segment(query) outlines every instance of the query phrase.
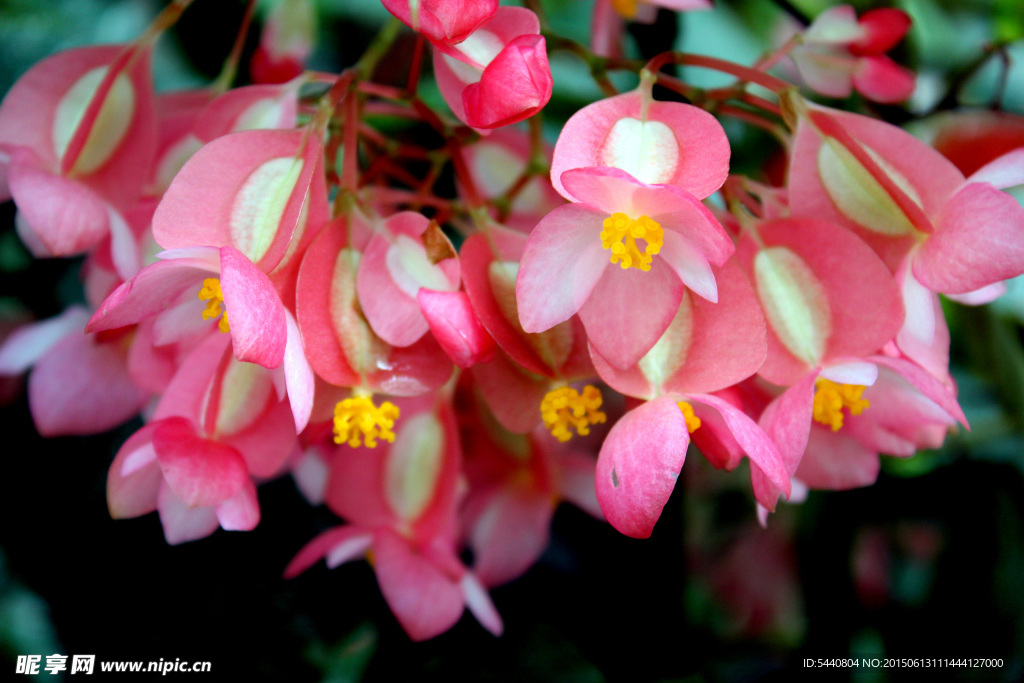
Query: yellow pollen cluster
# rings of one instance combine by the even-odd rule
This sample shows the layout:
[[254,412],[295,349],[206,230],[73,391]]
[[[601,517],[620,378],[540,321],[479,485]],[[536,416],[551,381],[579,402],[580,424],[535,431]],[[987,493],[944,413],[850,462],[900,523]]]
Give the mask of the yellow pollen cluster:
[[[622,269],[637,268],[643,271],[649,271],[651,267],[652,257],[660,252],[663,242],[664,232],[659,223],[644,214],[637,219],[630,219],[626,214],[619,212],[607,217],[602,224],[604,229],[600,234],[603,248],[611,250],[610,262],[619,264]],[[637,239],[642,239],[646,242],[644,252],[640,252],[636,242]]]
[[636,14],[638,0],[611,0],[611,4],[615,11],[627,19],[633,18]]
[[848,408],[851,415],[859,415],[862,411],[870,406],[870,401],[860,398],[866,387],[860,385],[840,384],[823,378],[816,381],[816,391],[813,402],[813,416],[814,420],[824,425],[831,427],[832,431],[838,431],[843,425],[844,416],[841,409]]
[[682,401],[678,403],[678,405],[684,417],[689,434],[695,432],[701,425],[701,419],[695,415],[692,406],[688,402]]
[[335,407],[333,424],[334,440],[336,444],[346,443],[352,447],[362,446],[361,439],[365,439],[365,447],[376,448],[378,437],[392,443],[396,439],[392,428],[399,415],[399,408],[390,402],[384,401],[379,408],[375,406],[369,396],[362,395],[342,400]]
[[606,415],[598,410],[602,404],[601,392],[594,386],[588,385],[583,388],[582,394],[569,387],[561,387],[548,392],[543,398],[540,408],[545,425],[559,441],[567,441],[572,437],[571,426],[581,436],[589,435],[589,424],[605,423]]
[[[210,320],[222,314],[224,301],[219,279],[215,278],[207,278],[203,280],[203,285],[198,294],[199,300],[208,302],[202,314],[203,320]],[[229,333],[229,326],[226,312],[224,312],[218,324],[218,329],[223,333]]]

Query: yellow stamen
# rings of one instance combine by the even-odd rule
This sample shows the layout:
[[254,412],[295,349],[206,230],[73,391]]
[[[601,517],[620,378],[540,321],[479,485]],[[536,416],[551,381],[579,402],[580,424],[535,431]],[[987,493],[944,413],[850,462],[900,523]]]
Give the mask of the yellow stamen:
[[695,415],[692,406],[688,402],[682,401],[678,403],[678,405],[684,417],[687,427],[689,433],[692,433],[698,429],[702,424],[700,418]]
[[866,387],[858,385],[840,384],[820,377],[815,384],[817,388],[813,401],[813,416],[814,420],[824,425],[831,427],[832,431],[837,431],[843,426],[844,416],[842,409],[847,407],[851,415],[859,415],[862,411],[870,406],[870,401],[860,398]]
[[218,325],[218,329],[223,333],[229,333],[229,327],[227,314],[224,310],[224,301],[219,279],[215,278],[207,278],[203,280],[203,285],[198,294],[198,298],[203,301],[208,301],[202,315],[203,320],[209,320],[215,318],[223,313]]
[[636,13],[638,0],[611,0],[612,7],[622,16],[628,19],[633,18]]
[[[611,251],[610,262],[619,264],[622,269],[637,268],[643,271],[649,271],[651,267],[652,257],[660,252],[663,242],[664,232],[659,223],[644,214],[633,220],[623,213],[615,213],[604,220],[603,225],[604,229],[600,234],[603,248]],[[646,242],[644,252],[640,252],[636,242],[637,239],[642,239]]]
[[378,437],[392,443],[396,439],[392,428],[399,415],[399,408],[386,400],[379,407],[375,406],[370,397],[365,395],[361,395],[345,399],[336,404],[333,423],[334,439],[335,444],[347,443],[351,447],[362,446],[361,439],[365,439],[365,447],[376,448]]
[[548,392],[543,398],[540,408],[545,425],[559,441],[567,441],[572,437],[571,426],[581,436],[589,435],[589,424],[605,423],[606,415],[598,410],[602,404],[601,392],[594,386],[588,385],[583,388],[582,394],[569,387],[561,387]]

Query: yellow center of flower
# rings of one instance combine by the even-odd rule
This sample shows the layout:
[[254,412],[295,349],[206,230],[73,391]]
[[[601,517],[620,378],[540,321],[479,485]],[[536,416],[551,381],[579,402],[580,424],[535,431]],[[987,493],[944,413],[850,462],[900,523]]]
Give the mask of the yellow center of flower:
[[210,320],[215,318],[223,313],[218,325],[218,329],[223,333],[229,333],[229,326],[226,311],[224,311],[224,301],[219,279],[215,278],[207,278],[203,280],[203,285],[198,294],[199,299],[207,302],[206,306],[202,314],[203,320]]
[[844,415],[842,409],[847,407],[851,415],[859,415],[862,411],[870,406],[870,401],[860,398],[866,387],[858,385],[842,384],[837,383],[821,378],[814,383],[817,387],[813,402],[813,416],[814,420],[824,425],[831,427],[832,431],[838,431],[843,425]]
[[635,16],[637,9],[638,0],[611,0],[612,7],[622,16],[626,18],[631,18]]
[[[629,218],[626,214],[619,212],[607,217],[602,224],[604,229],[600,234],[603,248],[611,251],[610,262],[619,264],[622,269],[637,268],[643,271],[649,271],[651,267],[652,257],[660,252],[663,242],[664,232],[659,223],[644,214],[636,219]],[[645,242],[644,251],[640,251],[636,240],[641,239]]]
[[605,423],[606,414],[598,410],[602,404],[602,397],[598,388],[588,385],[583,388],[582,394],[569,387],[561,387],[548,392],[543,398],[540,408],[545,425],[559,441],[566,442],[573,436],[570,427],[574,428],[579,435],[585,436],[589,434],[589,424]]
[[684,401],[677,403],[684,417],[689,434],[695,432],[701,425],[701,419],[695,415],[692,406],[687,402]]
[[336,444],[346,443],[352,447],[362,446],[361,439],[365,439],[365,447],[376,448],[378,437],[392,443],[396,439],[392,428],[399,415],[399,408],[386,400],[379,407],[375,406],[370,397],[365,395],[361,395],[341,400],[335,407],[333,424],[334,440]]

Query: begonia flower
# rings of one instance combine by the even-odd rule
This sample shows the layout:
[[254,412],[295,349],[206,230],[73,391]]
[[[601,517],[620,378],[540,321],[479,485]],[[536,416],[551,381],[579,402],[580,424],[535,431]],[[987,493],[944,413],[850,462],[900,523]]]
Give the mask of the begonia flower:
[[168,543],[175,544],[207,536],[219,526],[229,530],[252,530],[261,518],[252,477],[263,479],[277,475],[297,444],[293,410],[276,390],[272,374],[256,364],[237,362],[230,353],[225,338],[214,333],[184,360],[149,422],[123,445],[111,466],[108,481],[108,504],[113,518],[135,517],[158,510]]
[[586,336],[579,318],[575,316],[540,333],[526,333],[521,327],[515,294],[517,274],[526,239],[523,234],[491,225],[487,233],[472,235],[463,245],[461,254],[466,292],[481,322],[501,350],[493,360],[476,365],[472,370],[476,385],[490,409],[505,428],[520,435],[530,432],[542,419],[564,439],[568,439],[570,423],[578,434],[587,435],[590,425],[604,420],[599,390],[594,386],[583,387],[583,394],[570,385],[593,377],[595,373],[587,349]]
[[910,29],[911,17],[902,10],[891,8],[879,8],[868,11],[858,19],[853,6],[843,5],[828,9],[820,14],[803,34],[800,44],[792,51],[791,56],[802,78],[813,91],[832,97],[848,97],[854,89],[869,99],[884,103],[898,102],[907,99],[913,92],[915,85],[914,74],[894,62],[884,54],[895,46]]
[[[601,377],[620,392],[649,401],[620,418],[606,438],[599,455],[596,482],[598,498],[606,518],[620,532],[640,539],[649,536],[671,493],[683,464],[692,433],[711,430],[728,434],[759,469],[788,491],[789,483],[784,463],[773,442],[748,415],[712,393],[745,379],[757,371],[765,357],[765,322],[750,284],[738,266],[730,263],[716,273],[722,289],[720,301],[715,305],[686,291],[670,326],[658,342],[634,367],[621,371],[601,357],[598,349],[592,346],[593,361]],[[738,465],[739,460],[721,464],[730,470]],[[719,341],[727,336],[732,341],[724,347]]]
[[[50,256],[67,256],[86,252],[108,235],[122,242],[131,242],[121,214],[139,198],[150,174],[156,143],[156,120],[147,46],[104,46],[72,49],[50,57],[35,65],[10,89],[0,106],[0,198],[13,197],[18,208],[23,230],[32,233],[30,240]],[[124,263],[123,276],[130,276],[134,262]]]
[[711,265],[721,266],[734,252],[732,240],[707,208],[695,196],[672,185],[646,184],[617,168],[600,167],[568,170],[560,174],[561,184],[574,203],[555,209],[537,225],[526,244],[518,274],[516,292],[520,321],[525,332],[542,332],[578,313],[592,345],[613,365],[624,369],[634,364],[654,345],[673,319],[685,288],[711,301],[717,301],[717,288]]
[[459,620],[466,606],[489,631],[500,635],[502,622],[480,581],[461,564],[455,549],[454,538],[461,453],[453,414],[445,402],[427,398],[400,402],[405,414],[393,443],[384,445],[379,452],[344,448],[332,460],[326,501],[331,510],[350,523],[327,531],[310,541],[285,569],[285,578],[294,577],[324,557],[331,568],[348,561],[369,557],[385,600],[407,634],[415,641],[427,640],[445,632]]
[[316,36],[316,6],[312,0],[281,0],[272,7],[265,20],[257,49],[253,53],[250,69],[254,83],[284,83],[297,77],[304,71],[306,62],[312,51]]
[[539,20],[532,11],[517,7],[501,7],[490,20],[480,26],[462,41],[454,45],[434,44],[434,68],[437,82],[442,94],[455,116],[471,127],[481,130],[497,128],[525,120],[542,109],[550,99],[553,85],[544,39],[540,34]]

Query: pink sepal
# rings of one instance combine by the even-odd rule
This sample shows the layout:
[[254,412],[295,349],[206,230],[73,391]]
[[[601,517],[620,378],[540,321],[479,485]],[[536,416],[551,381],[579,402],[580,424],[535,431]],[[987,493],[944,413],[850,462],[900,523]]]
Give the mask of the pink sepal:
[[390,609],[411,639],[415,641],[428,640],[446,631],[458,621],[464,609],[463,595],[460,584],[414,548],[407,541],[388,529],[379,529],[374,534],[374,568],[382,594]]
[[235,449],[199,436],[190,421],[182,417],[171,417],[159,422],[153,433],[153,444],[166,482],[183,504],[190,508],[206,507],[219,504],[235,495],[249,479],[246,465],[242,457]]
[[561,175],[567,170],[586,167],[615,166],[613,148],[615,140],[608,135],[620,120],[655,121],[665,125],[672,132],[667,144],[676,146],[667,150],[652,149],[648,156],[653,159],[677,158],[675,165],[652,170],[648,167],[634,176],[647,183],[672,185],[702,199],[716,191],[728,175],[730,148],[723,129],[713,116],[695,106],[672,102],[647,101],[645,108],[644,96],[639,90],[602,100],[583,108],[567,121],[556,143],[551,166],[552,183],[557,191],[572,201],[562,184]]
[[482,326],[473,309],[467,294],[463,291],[449,292],[421,288],[417,294],[417,301],[433,335],[447,355],[461,368],[468,368],[479,362],[485,362],[493,358],[496,349],[494,340]]
[[292,411],[296,432],[301,432],[308,424],[313,408],[315,388],[315,375],[305,352],[297,322],[291,312],[285,309],[287,329],[287,339],[282,367],[289,403]]
[[685,459],[689,438],[686,422],[675,397],[665,396],[642,405],[623,416],[610,431],[600,450],[595,478],[597,495],[604,517],[621,533],[636,538],[648,538],[674,488]]
[[230,133],[246,130],[269,129],[290,129],[296,126],[298,107],[298,90],[302,80],[298,79],[290,82],[270,85],[254,85],[235,88],[226,92],[207,104],[196,118],[192,132],[201,143],[207,143]]
[[[158,244],[169,249],[202,245],[234,247],[251,259],[264,272],[269,272],[281,262],[296,232],[302,229],[304,220],[320,220],[320,216],[303,216],[309,193],[318,191],[317,171],[320,167],[321,147],[316,136],[300,130],[250,130],[222,136],[205,145],[188,160],[169,187],[153,217],[153,235]],[[277,225],[260,225],[261,230],[273,230],[273,234],[253,234],[253,228],[265,218],[257,212],[266,209],[252,193],[268,191],[259,180],[270,162],[278,163],[273,181],[281,184],[272,191],[287,194]],[[280,159],[302,166],[293,179],[280,167]],[[283,185],[287,179],[293,181],[290,186]]]

